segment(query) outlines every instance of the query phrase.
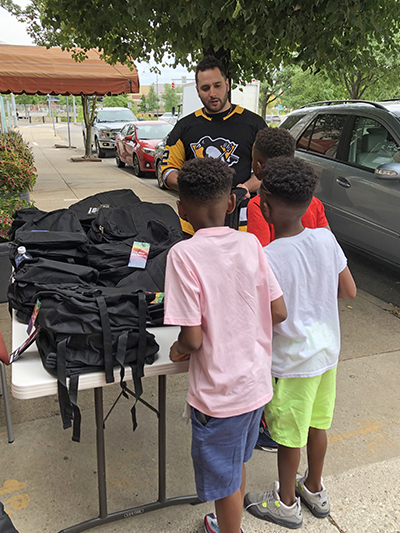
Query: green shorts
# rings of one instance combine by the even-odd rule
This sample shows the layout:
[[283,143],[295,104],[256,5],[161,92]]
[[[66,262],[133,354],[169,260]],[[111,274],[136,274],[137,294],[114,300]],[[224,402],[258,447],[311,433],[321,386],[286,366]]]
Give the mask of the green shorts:
[[300,378],[273,378],[273,388],[274,394],[272,400],[266,405],[264,410],[265,420],[272,438],[281,445],[294,448],[300,448],[307,444],[309,428],[324,429],[329,429],[332,421],[336,394],[336,378],[337,366],[319,376]]

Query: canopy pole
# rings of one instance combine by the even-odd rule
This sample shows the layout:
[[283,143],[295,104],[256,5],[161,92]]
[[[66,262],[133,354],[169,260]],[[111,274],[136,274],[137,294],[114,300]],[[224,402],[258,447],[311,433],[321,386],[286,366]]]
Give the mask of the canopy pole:
[[78,122],[77,121],[76,112],[75,95],[72,95],[73,101],[73,113],[74,123]]
[[9,123],[9,127],[11,130],[12,126],[12,116],[10,102],[7,98],[6,102],[7,104],[8,117]]
[[66,97],[67,115],[68,136],[68,148],[71,148],[71,136],[70,127],[69,110],[69,100],[67,95]]
[[8,132],[6,120],[4,103],[3,96],[0,95],[0,112],[1,124],[1,128],[3,133],[7,133]]
[[14,127],[17,127],[18,125],[17,119],[16,108],[15,98],[13,93],[11,93],[12,111],[14,122]]
[[52,100],[50,95],[48,95],[49,114],[52,120],[54,136],[56,136],[55,124],[54,119],[54,115],[52,111]]

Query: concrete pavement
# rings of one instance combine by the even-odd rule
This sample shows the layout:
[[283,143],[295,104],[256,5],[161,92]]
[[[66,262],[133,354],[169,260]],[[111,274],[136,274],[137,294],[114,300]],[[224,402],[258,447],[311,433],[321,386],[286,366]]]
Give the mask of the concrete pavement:
[[[303,506],[304,522],[302,531],[328,533],[400,533],[400,421],[399,416],[400,336],[399,319],[389,304],[360,292],[352,302],[341,301],[342,350],[338,373],[338,390],[334,422],[329,434],[329,445],[323,478],[331,500],[331,516],[319,521]],[[24,401],[11,398],[11,404],[15,442],[8,445],[2,402],[0,402],[0,498],[20,533],[54,532],[98,515],[97,475],[93,400],[91,390],[78,395],[83,417],[81,443],[72,443],[70,432],[62,431],[56,396]],[[23,137],[33,146],[39,177],[31,197],[39,208],[49,210],[65,207],[93,193],[109,189],[130,188],[144,200],[168,203],[175,207],[176,195],[171,192],[158,190],[155,179],[135,178],[131,168],[118,169],[113,159],[106,159],[99,163],[72,163],[68,159],[83,153],[78,142],[72,142],[79,148],[71,150],[54,148],[55,143],[65,144],[65,139],[54,136],[51,124],[21,126]],[[121,400],[106,424],[106,445],[109,512],[157,499],[156,416],[141,405],[138,412],[139,426],[134,435],[131,430],[129,410],[132,402]],[[190,429],[181,420],[187,385],[186,375],[168,377],[167,454],[168,496],[195,493],[190,454]],[[106,533],[127,531],[196,533],[203,531],[202,520],[205,514],[213,510],[213,504],[209,503],[196,506],[177,506],[119,521],[94,530]],[[277,476],[276,455],[256,450],[247,468],[247,491],[269,489]],[[243,511],[243,530],[247,533],[272,533],[285,530],[280,527],[258,520]],[[9,348],[11,342],[10,321],[5,304],[0,304],[0,326]],[[156,401],[157,383],[155,377],[144,380],[144,398],[152,403]],[[118,385],[105,389],[105,410],[112,404],[119,391]],[[303,452],[300,473],[305,469],[305,454]]]

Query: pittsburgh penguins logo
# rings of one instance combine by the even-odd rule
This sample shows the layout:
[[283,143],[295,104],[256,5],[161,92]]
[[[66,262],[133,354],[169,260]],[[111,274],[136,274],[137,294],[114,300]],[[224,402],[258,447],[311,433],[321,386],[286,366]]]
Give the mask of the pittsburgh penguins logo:
[[196,143],[192,143],[190,146],[196,158],[211,157],[211,158],[220,159],[226,162],[230,167],[239,161],[239,156],[233,155],[238,145],[232,141],[222,138],[213,139],[208,136],[204,136]]

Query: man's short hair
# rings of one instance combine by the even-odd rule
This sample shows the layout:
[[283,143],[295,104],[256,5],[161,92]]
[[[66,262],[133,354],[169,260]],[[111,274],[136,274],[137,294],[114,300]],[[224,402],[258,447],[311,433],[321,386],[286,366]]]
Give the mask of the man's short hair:
[[287,157],[294,157],[296,144],[294,137],[290,134],[288,130],[281,128],[270,128],[269,127],[259,130],[256,136],[254,144],[254,148],[263,158],[267,159],[284,156]]
[[311,200],[319,178],[311,166],[300,158],[290,157],[276,157],[266,162],[262,167],[261,171],[262,181],[261,188],[265,191],[273,195],[285,203],[292,205],[301,205],[309,203]]
[[198,83],[198,73],[203,72],[207,70],[212,70],[216,68],[220,70],[221,74],[226,81],[227,77],[227,73],[225,67],[221,61],[217,58],[213,56],[207,55],[199,62],[196,68],[195,76],[196,86]]
[[182,166],[178,173],[178,185],[180,197],[194,203],[203,204],[210,203],[221,198],[225,195],[229,194],[232,188],[233,170],[222,160],[211,158],[197,158],[185,162]]

